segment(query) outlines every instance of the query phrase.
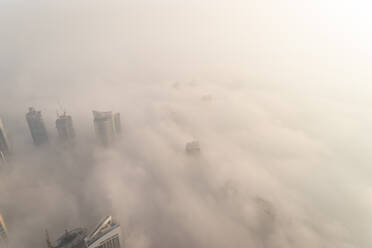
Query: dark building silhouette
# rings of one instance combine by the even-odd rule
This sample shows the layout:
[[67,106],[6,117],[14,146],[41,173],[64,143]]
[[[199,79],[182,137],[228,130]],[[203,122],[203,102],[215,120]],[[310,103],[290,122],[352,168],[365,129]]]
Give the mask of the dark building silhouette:
[[199,155],[201,151],[199,142],[197,141],[192,141],[187,143],[186,142],[185,150],[187,154],[192,155]]
[[120,135],[121,133],[121,128],[120,113],[115,113],[114,116],[114,127],[116,135]]
[[56,126],[58,133],[59,139],[64,142],[69,141],[67,142],[72,142],[74,139],[75,135],[75,131],[74,131],[72,119],[70,115],[66,115],[66,113],[62,114],[64,115],[58,116],[58,118],[56,121]]
[[47,235],[47,242],[48,248],[86,248],[85,240],[84,240],[86,236],[86,230],[81,228],[77,228],[69,231],[66,230],[64,234],[56,241],[53,244],[50,242],[48,232]]
[[120,120],[120,114],[118,113],[114,114],[110,111],[106,112],[93,111],[94,123],[95,132],[97,137],[97,138],[102,145],[107,146],[113,143],[118,135],[119,135],[121,131]]
[[48,135],[42,118],[41,111],[35,111],[35,109],[31,107],[30,106],[29,111],[26,115],[26,118],[30,131],[34,144],[37,146],[47,143],[48,143]]

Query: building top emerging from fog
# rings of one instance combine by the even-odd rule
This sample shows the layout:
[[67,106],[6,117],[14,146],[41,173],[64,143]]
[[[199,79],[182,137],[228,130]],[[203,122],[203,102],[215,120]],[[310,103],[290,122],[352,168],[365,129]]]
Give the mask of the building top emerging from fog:
[[111,216],[107,216],[93,229],[91,233],[87,234],[86,230],[82,228],[78,228],[70,231],[66,231],[53,245],[49,240],[48,233],[47,236],[47,240],[48,248],[120,248],[120,233],[121,235],[120,225],[119,225],[113,221]]
[[107,216],[102,220],[90,234],[86,237],[86,241],[87,247],[92,248],[120,248],[120,235],[121,231],[120,229],[120,225],[114,222],[111,216]]
[[94,111],[93,110],[94,124],[95,132],[97,137],[99,141],[102,145],[107,146],[113,143],[118,136],[119,136],[121,131],[120,114],[118,113],[113,114],[111,111],[106,112]]
[[56,126],[58,133],[58,135],[61,141],[71,141],[74,139],[75,135],[75,133],[71,116],[70,115],[66,115],[65,111],[63,114],[63,115],[58,116],[57,120],[56,121]]
[[187,154],[194,155],[200,154],[200,145],[198,141],[193,141],[186,143],[185,150]]
[[29,111],[26,115],[26,119],[30,130],[33,141],[35,145],[41,145],[47,143],[48,143],[48,137],[44,122],[42,118],[41,111],[36,111],[33,107],[29,107]]

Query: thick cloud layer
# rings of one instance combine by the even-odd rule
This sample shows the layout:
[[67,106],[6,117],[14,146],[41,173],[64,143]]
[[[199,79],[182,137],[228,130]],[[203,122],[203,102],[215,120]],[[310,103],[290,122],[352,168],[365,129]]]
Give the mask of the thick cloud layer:
[[[369,90],[365,83],[371,76],[359,66],[371,64],[369,60],[351,46],[345,49],[346,39],[333,21],[326,22],[335,30],[334,36],[329,35],[314,13],[325,19],[328,4],[316,3],[303,7],[293,1],[279,1],[281,6],[270,1],[187,1],[81,1],[39,1],[2,0],[0,11],[0,31],[4,34],[0,47],[0,113],[12,143],[14,153],[10,166],[0,171],[0,210],[8,223],[12,248],[45,247],[44,228],[54,239],[67,228],[82,226],[90,227],[103,216],[111,214],[122,224],[124,243],[132,248],[174,247],[369,247],[372,243],[369,230],[371,199],[369,140],[371,124]],[[123,127],[122,139],[106,150],[95,143],[91,113],[93,109],[121,112]],[[38,148],[33,147],[24,116],[29,105],[41,109],[51,138],[51,146]],[[54,125],[55,111],[62,108],[72,115],[77,135],[77,142],[73,150],[66,150],[58,144]],[[197,158],[184,153],[185,142],[199,140],[202,152]],[[347,14],[347,3],[334,10]],[[369,38],[351,40],[359,45]],[[340,39],[335,46],[333,39]],[[296,9],[295,14],[288,5]]]

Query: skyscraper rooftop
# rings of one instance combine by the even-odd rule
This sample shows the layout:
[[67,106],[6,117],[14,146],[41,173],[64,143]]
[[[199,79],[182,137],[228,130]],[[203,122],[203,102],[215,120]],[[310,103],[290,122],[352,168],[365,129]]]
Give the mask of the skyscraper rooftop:
[[94,124],[95,132],[98,139],[101,144],[105,146],[112,144],[121,131],[120,120],[120,114],[118,113],[113,114],[111,111],[106,112],[94,111],[93,110]]
[[42,118],[41,111],[35,111],[34,107],[29,107],[29,111],[26,115],[26,118],[31,134],[34,144],[38,146],[43,144],[48,143],[48,135]]
[[59,116],[58,117],[56,121],[56,126],[60,140],[63,141],[71,141],[74,139],[75,135],[75,133],[71,116],[70,115],[66,115],[66,113],[62,113],[64,114]]
[[120,248],[120,235],[121,231],[120,229],[120,225],[114,222],[111,216],[107,216],[102,220],[90,234],[86,237],[86,243],[88,248],[101,248],[105,247],[116,248]]
[[47,240],[48,248],[120,248],[120,236],[121,234],[120,225],[114,222],[111,216],[106,216],[88,235],[85,229],[81,228],[77,228],[69,231],[66,230],[65,232],[56,242],[52,243],[50,242],[48,232],[47,235]]

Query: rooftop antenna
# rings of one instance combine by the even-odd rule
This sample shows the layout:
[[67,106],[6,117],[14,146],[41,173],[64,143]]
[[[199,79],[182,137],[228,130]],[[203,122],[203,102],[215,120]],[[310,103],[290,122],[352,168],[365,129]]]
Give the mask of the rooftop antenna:
[[[58,101],[59,108],[62,113],[63,113],[63,117],[64,116],[66,115],[66,111],[63,107],[60,101]],[[57,113],[58,118],[59,116],[58,111]]]

